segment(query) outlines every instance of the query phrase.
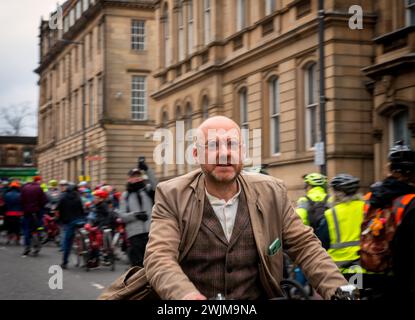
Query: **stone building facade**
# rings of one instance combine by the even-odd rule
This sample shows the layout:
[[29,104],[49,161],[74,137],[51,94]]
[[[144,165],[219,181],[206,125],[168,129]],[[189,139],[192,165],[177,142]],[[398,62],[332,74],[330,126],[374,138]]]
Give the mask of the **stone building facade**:
[[[249,130],[249,155],[261,152],[261,162],[268,165],[270,174],[285,180],[293,198],[302,194],[302,175],[320,168],[314,165],[314,144],[320,140],[319,105],[318,0],[169,0],[137,1],[129,0],[122,6],[113,1],[95,1],[99,9],[94,17],[86,16],[90,27],[98,29],[103,24],[105,49],[93,59],[96,69],[89,75],[103,76],[105,89],[96,109],[98,121],[95,127],[87,128],[88,141],[104,154],[102,179],[119,181],[126,168],[134,162],[137,150],[151,158],[151,153],[161,140],[153,141],[151,134],[142,134],[153,129],[170,129],[174,138],[174,150],[191,147],[191,136],[182,137],[176,134],[196,127],[207,117],[220,114],[227,115]],[[364,188],[383,176],[388,149],[395,140],[403,138],[410,143],[415,132],[414,117],[415,85],[414,48],[415,3],[411,0],[325,0],[325,58],[327,165],[329,177],[344,171],[359,176]],[[40,137],[41,169],[68,176],[67,172],[76,172],[69,167],[78,168],[81,140],[78,126],[73,136],[53,140]],[[137,123],[128,118],[131,107],[129,97],[130,76],[135,73],[148,75],[148,121]],[[150,31],[147,39],[148,51],[141,55],[129,50],[128,30],[132,17],[142,17]],[[161,181],[186,172],[194,166],[186,164],[160,164],[155,167]],[[41,103],[40,118],[57,105],[60,109],[70,98],[67,89],[63,95]],[[362,29],[351,28],[349,23],[354,13],[350,8],[357,5],[363,10]],[[52,63],[41,63],[41,83],[58,65],[58,57]],[[254,129],[261,131],[260,146],[253,149]],[[82,39],[89,29],[82,28],[74,32],[73,39]],[[76,47],[68,44],[59,53],[60,60]],[[75,71],[71,82],[78,83],[70,90],[83,87]],[[182,151],[174,154],[173,159],[181,157]],[[124,92],[120,98],[117,91]]]
[[40,98],[39,105],[39,140],[38,144],[39,160],[39,170],[45,178],[66,179],[73,181],[90,178],[93,184],[107,181],[119,186],[124,185],[127,171],[136,165],[138,156],[146,156],[151,164],[153,144],[147,133],[154,131],[155,105],[149,94],[154,88],[154,83],[151,73],[155,67],[153,58],[156,49],[154,7],[153,1],[144,1],[68,0],[63,5],[63,29],[53,28],[56,21],[42,21],[40,29],[40,64],[36,71],[39,75]]

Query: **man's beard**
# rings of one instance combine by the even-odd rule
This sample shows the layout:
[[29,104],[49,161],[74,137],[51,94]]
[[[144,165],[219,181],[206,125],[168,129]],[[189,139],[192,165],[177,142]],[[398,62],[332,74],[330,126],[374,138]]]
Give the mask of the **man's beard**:
[[231,177],[227,176],[223,177],[222,176],[218,176],[215,172],[215,170],[208,172],[207,170],[203,170],[206,176],[207,176],[216,183],[220,183],[231,184],[235,181],[236,181],[238,176],[239,176],[241,170],[238,171],[237,168],[234,167],[234,172],[232,176]]

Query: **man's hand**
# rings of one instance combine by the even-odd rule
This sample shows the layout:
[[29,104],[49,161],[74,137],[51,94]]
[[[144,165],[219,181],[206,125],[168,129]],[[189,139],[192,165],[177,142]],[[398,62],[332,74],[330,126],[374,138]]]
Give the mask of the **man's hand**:
[[183,297],[182,300],[207,300],[207,298],[205,296],[198,292],[192,292],[188,294]]

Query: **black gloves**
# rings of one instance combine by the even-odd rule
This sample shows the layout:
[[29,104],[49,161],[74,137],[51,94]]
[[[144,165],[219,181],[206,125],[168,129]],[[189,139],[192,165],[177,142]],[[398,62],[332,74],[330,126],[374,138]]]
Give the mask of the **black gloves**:
[[139,169],[143,171],[147,171],[148,169],[148,167],[144,161],[141,162],[140,160],[139,165]]
[[136,218],[137,219],[144,222],[148,220],[148,217],[146,212],[144,211],[142,212],[136,212],[134,213]]

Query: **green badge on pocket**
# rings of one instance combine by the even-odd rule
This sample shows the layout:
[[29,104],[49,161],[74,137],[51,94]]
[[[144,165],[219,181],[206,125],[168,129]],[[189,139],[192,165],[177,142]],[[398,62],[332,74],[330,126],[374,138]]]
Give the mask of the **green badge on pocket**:
[[269,246],[268,251],[268,255],[271,256],[275,255],[281,247],[281,242],[279,238],[277,238],[277,239],[273,241],[271,245]]

